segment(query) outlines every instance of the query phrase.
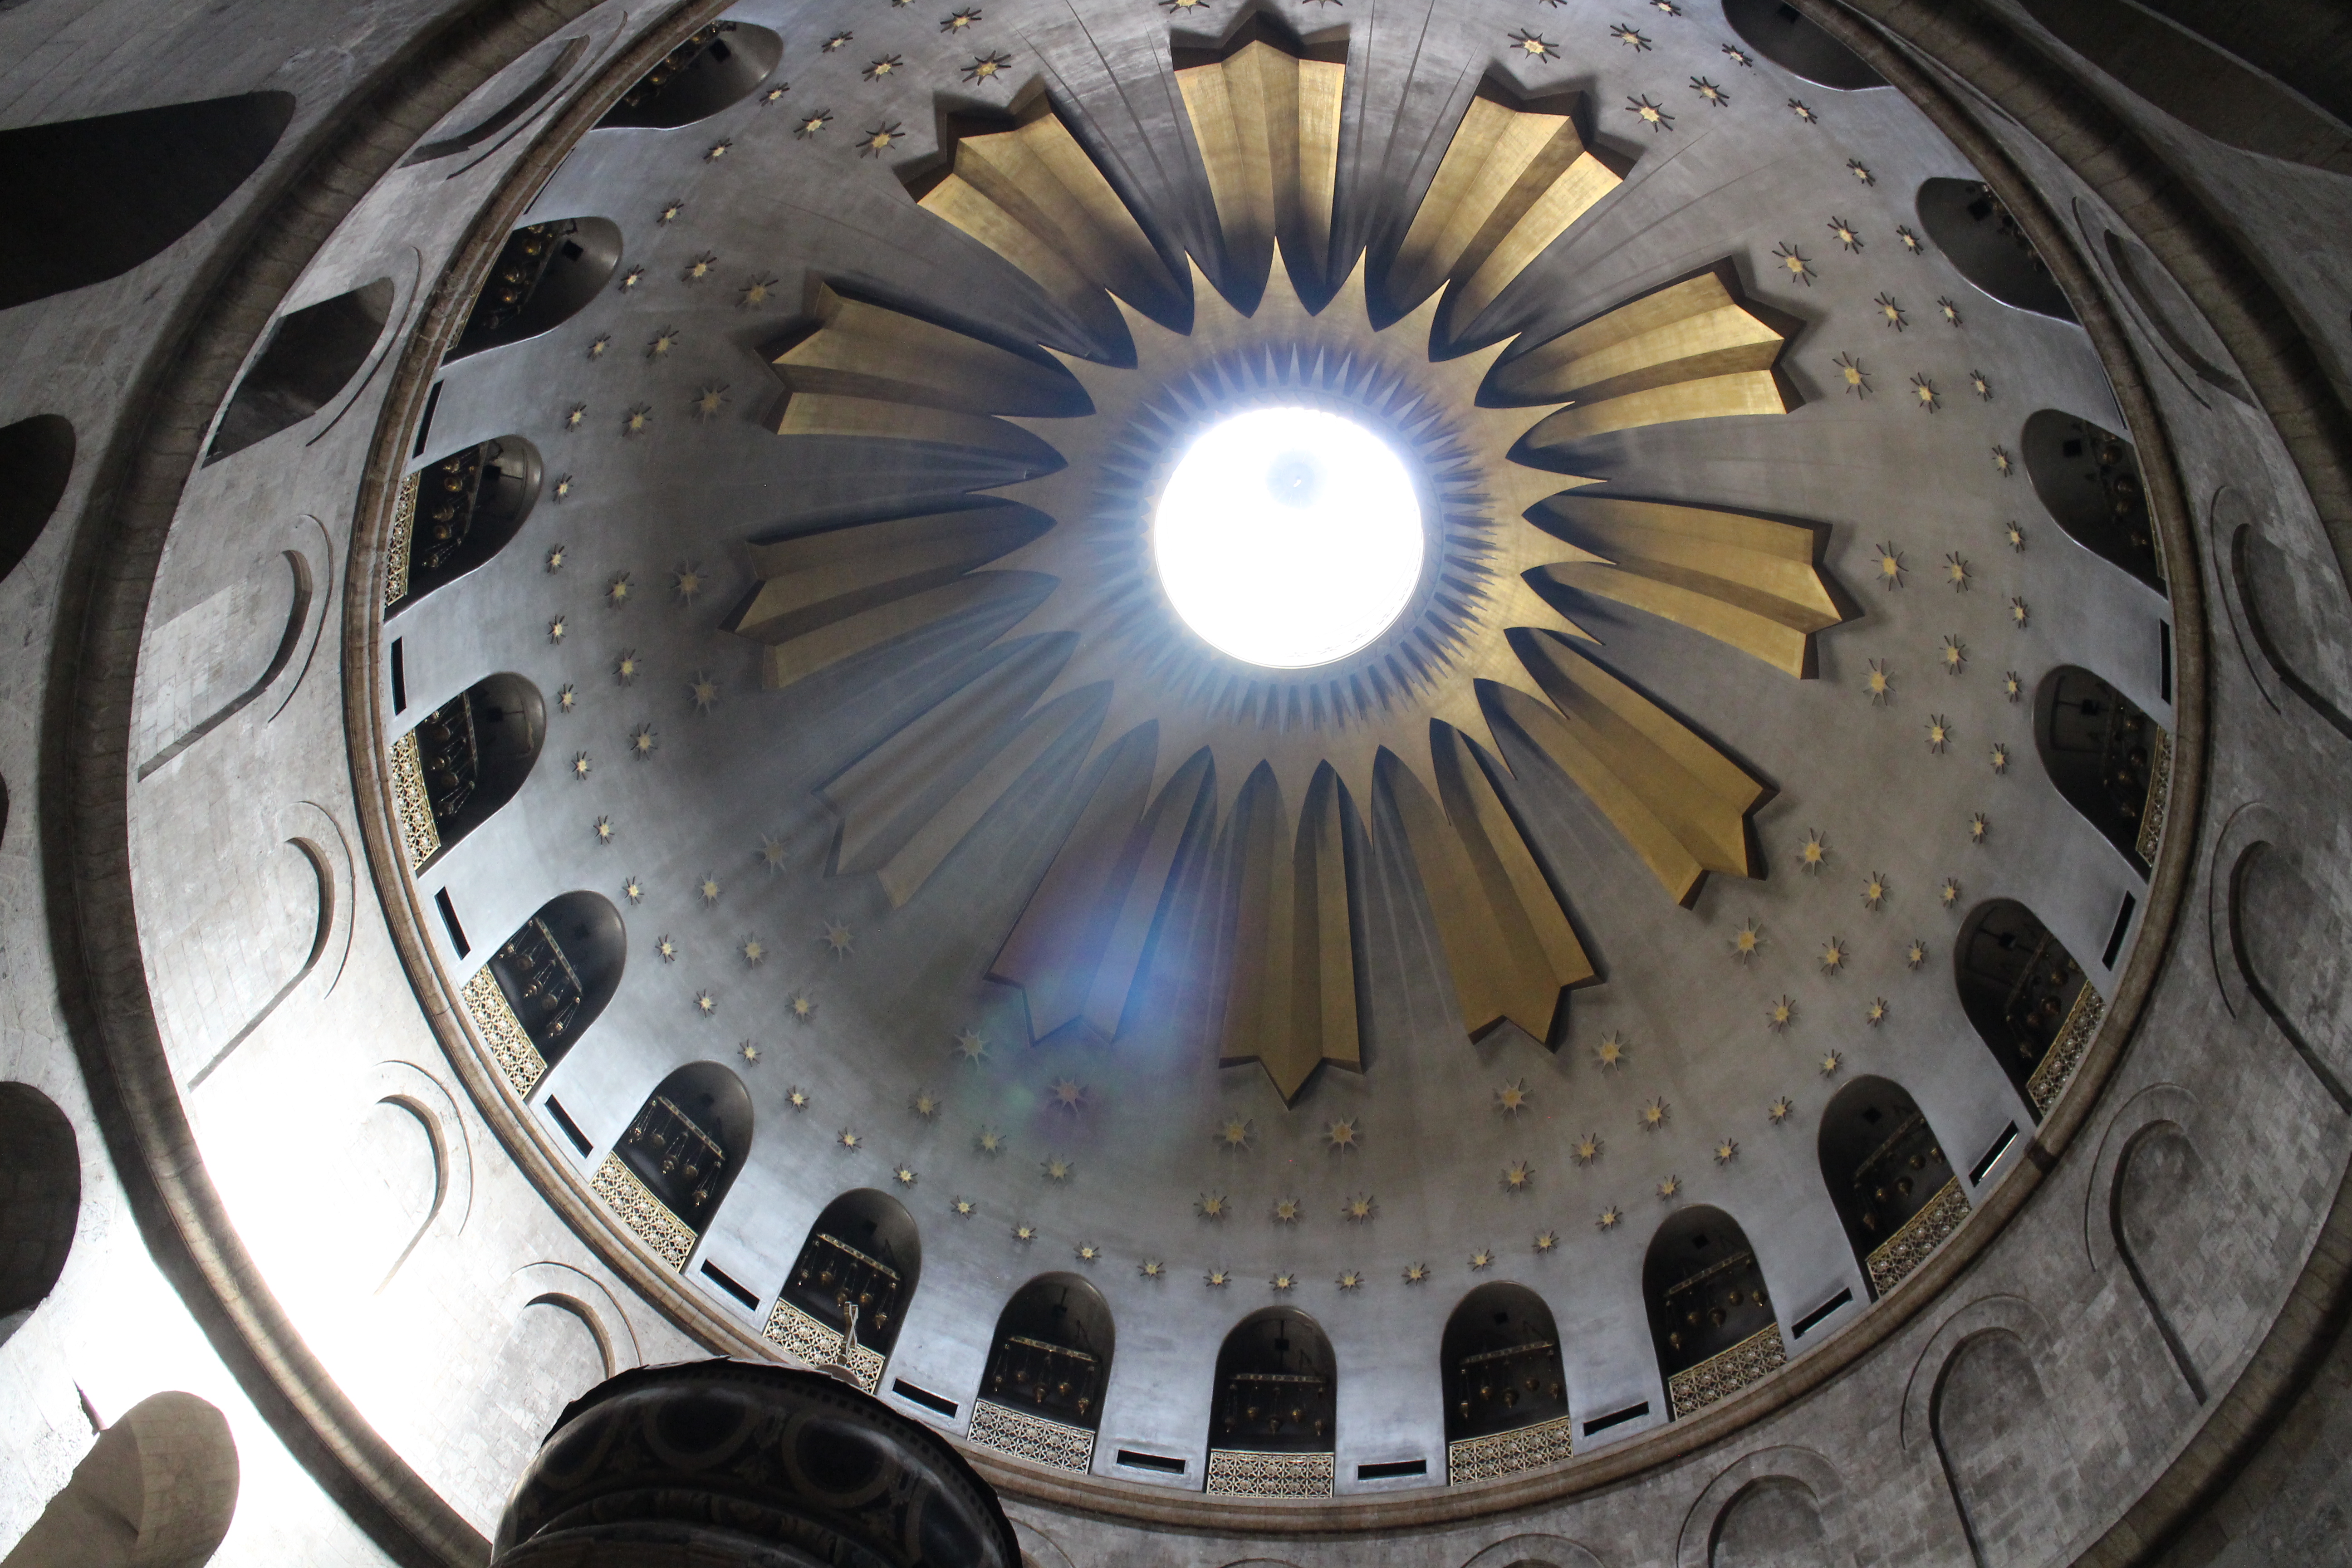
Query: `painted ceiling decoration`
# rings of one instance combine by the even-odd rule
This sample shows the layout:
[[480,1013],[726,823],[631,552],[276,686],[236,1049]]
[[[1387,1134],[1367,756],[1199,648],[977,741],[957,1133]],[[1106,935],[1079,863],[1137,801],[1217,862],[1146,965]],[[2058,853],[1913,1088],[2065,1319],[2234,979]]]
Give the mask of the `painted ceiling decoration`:
[[[1580,441],[1647,425],[1787,412],[1795,399],[1775,369],[1794,324],[1745,300],[1727,261],[1627,300],[1542,342],[1479,332],[1487,307],[1622,181],[1559,105],[1529,106],[1491,81],[1471,100],[1398,251],[1375,287],[1362,261],[1327,280],[1345,68],[1250,29],[1224,58],[1176,69],[1223,244],[1176,276],[1148,235],[1166,227],[1129,205],[1041,94],[1010,129],[962,136],[920,205],[1011,261],[1082,321],[1115,303],[1132,363],[1015,351],[815,282],[799,328],[768,355],[782,389],[770,425],[782,438],[873,437],[968,454],[975,469],[962,501],[751,544],[759,584],[729,627],[765,645],[764,684],[782,689],[919,628],[996,609],[1013,621],[964,684],[823,786],[840,825],[834,873],[873,876],[902,905],[1033,766],[1066,745],[1084,759],[1087,802],[991,968],[1025,994],[1033,1039],[1074,1027],[1114,1038],[1193,835],[1212,843],[1210,887],[1188,918],[1223,957],[1212,1031],[1220,1062],[1258,1062],[1287,1101],[1323,1062],[1360,1067],[1349,847],[1389,794],[1442,937],[1465,1030],[1478,1038],[1506,1020],[1551,1043],[1567,992],[1597,977],[1570,921],[1574,885],[1542,866],[1510,813],[1496,724],[1516,729],[1585,793],[1678,904],[1695,900],[1708,872],[1753,877],[1746,817],[1771,791],[1608,660],[1575,607],[1604,600],[1669,619],[1798,679],[1814,673],[1813,637],[1853,613],[1821,561],[1826,531],[1797,521],[1613,496],[1572,470]],[[1235,409],[1305,405],[1346,414],[1415,458],[1434,540],[1413,605],[1372,645],[1335,663],[1291,671],[1244,664],[1213,649],[1174,616],[1150,560],[1153,498],[1193,435]]]

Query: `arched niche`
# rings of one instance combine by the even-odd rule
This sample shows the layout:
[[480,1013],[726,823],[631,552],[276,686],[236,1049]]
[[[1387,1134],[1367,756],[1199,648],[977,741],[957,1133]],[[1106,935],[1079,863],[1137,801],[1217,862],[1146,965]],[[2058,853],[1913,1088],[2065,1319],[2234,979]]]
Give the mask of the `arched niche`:
[[1496,1281],[1473,1289],[1455,1306],[1444,1330],[1440,1348],[1449,1485],[1488,1479],[1567,1459],[1572,1451],[1567,1384],[1559,1332],[1551,1311],[1537,1293],[1521,1285]]
[[765,27],[725,19],[706,26],[665,56],[598,122],[599,128],[675,128],[705,119],[748,97],[776,66],[782,52],[782,38]]
[[205,218],[257,170],[276,145],[297,107],[293,94],[266,91],[0,131],[0,208],[8,217],[0,237],[0,310],[117,277],[154,257]]
[[860,1188],[835,1198],[813,1223],[781,1292],[767,1331],[807,1360],[828,1361],[855,1321],[855,1344],[873,1354],[875,1374],[894,1346],[920,1276],[921,1248],[918,1226],[905,1207],[891,1194]]
[[27,1084],[0,1082],[0,1342],[56,1286],[72,1245],[79,1216],[81,1184],[78,1143],[70,1121],[44,1093]]
[[1737,1493],[1715,1521],[1706,1557],[1707,1568],[1826,1568],[1835,1561],[1819,1504],[1811,1490],[1794,1478],[1775,1475],[1754,1479]]
[[490,561],[515,536],[534,508],[545,484],[543,464],[535,445],[518,436],[503,436],[444,456],[408,476],[396,506],[392,538],[387,548],[385,602],[388,614],[395,613]]
[[[2342,84],[2306,68],[2333,53],[2319,37],[2295,70],[2285,39],[2316,24],[2328,8],[2282,5],[2150,5],[2126,0],[2025,0],[2028,12],[2060,39],[2149,103],[2214,140],[2244,150],[2352,175],[2352,130]],[[2204,36],[2210,28],[2231,39],[2224,51]],[[2304,79],[2304,92],[2294,91],[2273,76]],[[2313,99],[2334,100],[2334,113]],[[2147,14],[2151,9],[2170,13],[2168,21]],[[2247,61],[2263,56],[2259,70]]]
[[233,1436],[221,1411],[194,1394],[173,1391],[142,1399],[105,1429],[68,1481],[0,1564],[4,1568],[202,1568],[216,1552],[233,1520],[239,1491],[240,1468]]
[[414,867],[419,868],[458,842],[510,800],[530,774],[542,747],[545,734],[544,702],[536,686],[519,674],[502,673],[485,678],[430,714],[394,745],[394,764],[397,802]]
[[1336,1436],[1337,1363],[1328,1338],[1314,1319],[1295,1307],[1268,1307],[1251,1313],[1227,1332],[1216,1359],[1211,1411],[1207,1492],[1223,1495],[1315,1496],[1331,1493]]
[[2202,1156],[2184,1127],[2164,1120],[2136,1131],[2117,1163],[2109,1195],[2108,1218],[2116,1251],[2188,1388],[2200,1405],[2207,1400],[2207,1389],[2196,1356],[2183,1336],[2183,1327],[2195,1320],[2204,1293],[2215,1220],[2212,1184]]
[[75,432],[69,421],[58,415],[37,415],[0,427],[0,580],[5,580],[30,550],[61,501],[71,473],[76,450]]
[[216,428],[205,462],[216,462],[306,420],[334,399],[364,364],[388,321],[396,292],[390,278],[379,278],[371,283],[287,314],[274,323],[264,349],[239,382]]
[[1759,1263],[1741,1226],[1727,1214],[1707,1205],[1680,1208],[1661,1225],[1645,1253],[1643,1275],[1643,1295],[1661,1372],[1667,1384],[1671,1417],[1679,1418],[1717,1402],[1783,1363],[1785,1357],[1774,1310]]
[[1850,90],[1885,86],[1885,79],[1849,48],[1781,0],[1724,0],[1725,19],[1744,42],[1759,54],[1799,77],[1832,89]]
[[2064,321],[2076,320],[2071,305],[2023,229],[1986,184],[1940,176],[1922,183],[1914,203],[1927,237],[1943,251],[1968,281],[1990,298],[2016,308]]
[[2315,1078],[2342,1110],[2352,1113],[2352,1020],[2346,1019],[2337,975],[2342,954],[2352,950],[2352,930],[2336,900],[2304,872],[2295,851],[2267,840],[2256,840],[2239,852],[2230,869],[2228,915],[2231,942],[2239,973],[2253,1000],[2274,1023]]
[[540,71],[491,110],[450,133],[417,147],[403,162],[404,166],[430,162],[483,145],[515,125],[537,106],[568,76],[588,47],[588,37],[576,36],[562,42]]
[[2127,858],[2143,878],[2148,874],[2163,815],[2162,791],[2168,781],[2168,735],[2147,714],[2103,679],[2077,666],[2061,666],[2045,674],[2036,692],[2034,738],[2042,766],[2060,794]]
[[1820,1170],[1874,1300],[1893,1288],[1937,1246],[1969,1211],[1968,1202],[1933,1128],[1908,1092],[1887,1079],[1864,1075],[1839,1090],[1823,1112],[1817,1145]]
[[1979,904],[1966,919],[1954,949],[1956,984],[1966,1016],[2039,1121],[2055,1099],[2100,1014],[2101,1001],[2074,957],[2024,904],[2002,898]]
[[2066,1432],[2025,1342],[2005,1327],[1978,1331],[1959,1343],[1935,1375],[1930,1409],[1930,1429],[1976,1563],[1980,1564],[2035,1562],[2072,1533],[2075,1462]]
[[[698,1061],[669,1073],[640,1107],[607,1162],[617,1161],[642,1191],[661,1205],[662,1215],[647,1218],[673,1220],[691,1235],[674,1260],[679,1267],[719,1206],[751,1148],[754,1112],[747,1090],[730,1068]],[[674,1245],[675,1232],[665,1233]]]
[[1116,1341],[1111,1309],[1091,1282],[1070,1273],[1054,1273],[1032,1279],[1013,1295],[998,1318],[971,1425],[974,1440],[1082,1473],[1091,1467],[1093,1435],[1097,1431]]
[[2128,442],[2089,421],[2053,409],[2043,409],[2028,417],[2021,437],[2021,456],[2039,500],[2061,528],[2080,545],[2116,565],[2160,595],[2166,592],[2162,568],[2135,450]]
[[544,220],[511,232],[471,307],[465,327],[446,357],[451,361],[541,334],[569,319],[597,295],[617,268],[624,242],[617,226],[599,216]]
[[567,1054],[596,1019],[618,988],[625,961],[626,937],[622,915],[607,899],[593,891],[574,890],[547,901],[501,944],[485,967],[514,1037],[494,1042],[503,1069],[523,1093]]

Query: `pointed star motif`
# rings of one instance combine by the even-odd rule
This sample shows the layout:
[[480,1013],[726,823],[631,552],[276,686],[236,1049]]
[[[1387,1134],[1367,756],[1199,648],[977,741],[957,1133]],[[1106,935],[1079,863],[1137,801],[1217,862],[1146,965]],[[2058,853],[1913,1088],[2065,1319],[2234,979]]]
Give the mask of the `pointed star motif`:
[[1893,694],[1892,678],[1883,659],[1870,659],[1864,680],[1864,689],[1874,706],[1884,706],[1889,702]]
[[1603,1152],[1603,1142],[1597,1134],[1587,1132],[1575,1141],[1571,1147],[1572,1155],[1579,1165],[1590,1166],[1601,1157]]
[[1800,868],[1807,872],[1817,873],[1823,869],[1827,862],[1829,848],[1824,837],[1819,829],[1809,829],[1806,837],[1800,845],[1797,857]]
[[2006,774],[2010,763],[2010,752],[2005,744],[1997,743],[1990,749],[1990,759],[1991,769],[1997,774]]
[[1066,1156],[1050,1156],[1040,1163],[1041,1173],[1045,1180],[1056,1184],[1067,1184],[1074,1174],[1074,1163]]
[[1223,1289],[1229,1285],[1233,1277],[1229,1269],[1219,1268],[1207,1270],[1203,1277],[1204,1286],[1213,1289]]
[[1783,1032],[1792,1025],[1796,1015],[1796,1005],[1793,999],[1784,994],[1768,1007],[1768,1028],[1775,1033]]
[[1538,1256],[1548,1256],[1559,1248],[1560,1237],[1557,1231],[1547,1230],[1537,1233],[1533,1239],[1532,1249]]
[[1358,1270],[1350,1269],[1342,1271],[1337,1278],[1336,1284],[1340,1290],[1349,1292],[1360,1289],[1363,1283],[1363,1275]]
[[987,1042],[978,1030],[968,1027],[957,1034],[954,1040],[954,1049],[967,1063],[977,1064],[986,1059],[988,1052]]
[[1670,1107],[1663,1099],[1654,1097],[1642,1106],[1637,1116],[1638,1124],[1643,1131],[1655,1131],[1666,1125],[1670,1119]]
[[1008,1139],[1001,1131],[983,1126],[975,1136],[974,1146],[977,1152],[992,1158],[1001,1155],[1008,1146]]
[[1622,1066],[1627,1057],[1629,1048],[1617,1031],[1611,1031],[1593,1047],[1596,1065],[1604,1069],[1614,1069]]
[[1245,1152],[1251,1147],[1253,1122],[1246,1118],[1226,1121],[1218,1130],[1217,1140],[1221,1146],[1228,1151]]
[[1819,1069],[1824,1077],[1834,1076],[1843,1066],[1843,1058],[1841,1053],[1832,1050],[1824,1054],[1819,1063]]
[[1294,1196],[1278,1199],[1274,1205],[1271,1216],[1274,1222],[1282,1225],[1294,1225],[1300,1219],[1303,1210],[1301,1201]]
[[1521,1194],[1531,1191],[1534,1179],[1533,1166],[1526,1160],[1517,1160],[1506,1166],[1499,1176],[1499,1184],[1506,1193]]
[[1426,1283],[1433,1274],[1430,1266],[1423,1261],[1407,1265],[1402,1273],[1402,1281],[1409,1285],[1419,1285]]
[[1332,1152],[1341,1152],[1360,1148],[1360,1131],[1356,1120],[1351,1118],[1333,1121],[1328,1125],[1326,1134],[1328,1146]]
[[1598,1229],[1606,1232],[1613,1229],[1622,1222],[1622,1211],[1613,1205],[1602,1209],[1596,1217],[1596,1226]]
[[1743,963],[1751,962],[1759,956],[1767,940],[1765,931],[1751,916],[1744,920],[1741,925],[1734,931],[1730,939],[1731,954],[1736,960]]
[[1141,1260],[1139,1265],[1138,1273],[1144,1279],[1156,1281],[1164,1279],[1167,1273],[1167,1266],[1163,1260],[1153,1258]]
[[1378,1216],[1378,1200],[1370,1194],[1349,1196],[1342,1205],[1342,1217],[1349,1223],[1365,1224]]
[[1928,955],[1927,949],[1924,941],[1915,939],[1906,949],[1905,956],[1907,968],[1916,970],[1924,965]]
[[818,1005],[812,993],[803,988],[793,991],[787,997],[787,1009],[790,1016],[797,1022],[805,1024],[813,1020]]
[[975,1201],[960,1194],[950,1198],[950,1213],[961,1218],[970,1218],[976,1215],[978,1206]]
[[804,1111],[812,1103],[812,1097],[808,1091],[796,1085],[789,1089],[785,1097],[787,1105],[795,1111]]
[[1201,1218],[1211,1220],[1221,1220],[1226,1217],[1230,1210],[1229,1201],[1224,1194],[1202,1194],[1197,1198],[1194,1205],[1196,1213]]
[[1862,900],[1867,909],[1876,910],[1882,908],[1888,895],[1889,884],[1884,872],[1874,872],[1865,879],[1861,895]]
[[1823,973],[1833,975],[1842,972],[1850,957],[1850,948],[1840,939],[1833,937],[1825,942],[1818,957]]
[[918,1184],[919,1176],[912,1167],[902,1163],[893,1168],[893,1178],[900,1186],[910,1187]]
[[1492,1248],[1482,1247],[1474,1252],[1468,1259],[1468,1267],[1474,1271],[1484,1271],[1493,1267],[1497,1257]]
[[1515,1116],[1527,1107],[1528,1098],[1524,1078],[1499,1087],[1495,1092],[1497,1109],[1507,1116]]
[[1888,1005],[1886,999],[1880,997],[1874,1000],[1865,1010],[1865,1024],[1874,1027],[1883,1024],[1887,1015]]
[[908,1100],[908,1110],[921,1120],[928,1121],[936,1120],[943,1108],[943,1102],[940,1097],[927,1089],[920,1089]]
[[1729,1164],[1737,1156],[1738,1147],[1735,1140],[1725,1138],[1717,1144],[1713,1152],[1717,1164]]
[[1679,1193],[1681,1186],[1678,1175],[1669,1175],[1659,1182],[1656,1188],[1657,1195],[1662,1199],[1671,1199]]
[[1780,1124],[1788,1121],[1794,1111],[1794,1102],[1786,1096],[1775,1098],[1768,1107],[1768,1118],[1774,1124]]
[[836,959],[844,959],[854,952],[854,937],[849,926],[841,921],[826,921],[819,941],[823,942]]
[[1053,1083],[1049,1090],[1049,1103],[1055,1109],[1075,1113],[1086,1107],[1087,1091],[1087,1087],[1071,1079],[1063,1079]]

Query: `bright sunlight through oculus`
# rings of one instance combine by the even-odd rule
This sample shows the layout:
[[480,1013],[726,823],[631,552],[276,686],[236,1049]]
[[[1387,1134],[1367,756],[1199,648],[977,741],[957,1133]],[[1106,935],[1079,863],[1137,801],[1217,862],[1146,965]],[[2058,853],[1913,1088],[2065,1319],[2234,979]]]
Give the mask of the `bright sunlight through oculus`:
[[1421,576],[1425,542],[1418,489],[1400,455],[1364,426],[1340,416],[1304,407],[1255,409],[1226,419],[1200,436],[1177,463],[1159,502],[1151,531],[1154,561],[1165,591],[1184,623],[1220,651],[1256,666],[1295,669],[1327,664],[1361,649],[1380,637],[1409,605]]

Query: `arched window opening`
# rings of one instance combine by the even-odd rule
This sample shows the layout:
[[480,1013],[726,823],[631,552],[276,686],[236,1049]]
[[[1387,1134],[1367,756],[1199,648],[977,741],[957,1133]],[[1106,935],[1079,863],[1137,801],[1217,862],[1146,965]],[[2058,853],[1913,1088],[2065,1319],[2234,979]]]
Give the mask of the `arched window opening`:
[[2035,740],[2043,768],[2061,795],[2126,858],[2144,879],[2149,872],[2165,814],[2165,794],[2169,779],[2168,736],[2147,713],[2103,679],[2080,667],[2064,666],[2045,674],[2036,695]]
[[61,500],[70,476],[77,447],[71,422],[57,415],[39,415],[0,426],[0,580],[4,580],[32,548]]
[[676,128],[709,117],[748,97],[774,68],[782,54],[782,38],[764,27],[731,21],[709,23],[669,52],[599,121],[599,127]]
[[1946,1153],[1916,1101],[1903,1088],[1884,1078],[1862,1077],[1840,1090],[1824,1111],[1817,1143],[1821,1173],[1874,1299],[1883,1296],[1911,1273],[1966,1217],[1970,1208]]
[[56,1285],[72,1246],[82,1192],[78,1144],[70,1121],[47,1097],[27,1084],[0,1082],[0,1343],[6,1340]]
[[2104,1006],[2076,960],[2023,904],[2004,898],[1978,906],[1964,924],[1955,948],[1956,982],[1966,1016],[2039,1120],[2053,1101],[2082,1054]]
[[404,166],[429,162],[478,146],[497,137],[525,117],[567,76],[587,47],[588,38],[577,36],[563,42],[544,68],[530,81],[494,110],[464,129],[418,147],[403,161]]
[[394,745],[393,761],[395,801],[414,869],[420,869],[491,816],[517,793],[535,764],[545,735],[544,702],[535,685],[518,674],[503,673],[484,679],[436,710]]
[[205,219],[256,171],[271,152],[295,111],[294,95],[272,90],[0,131],[0,209],[8,218],[0,234],[0,310],[114,278],[152,258]]
[[904,1206],[887,1194],[862,1188],[835,1197],[812,1226],[764,1329],[767,1337],[812,1364],[845,1366],[869,1393],[877,1391],[887,1358],[894,1346],[919,1277],[921,1255],[919,1229]]
[[1851,90],[1885,86],[1885,79],[1849,48],[1782,0],[1724,0],[1725,19],[1745,42],[1769,60],[1805,79],[1833,89]]
[[2161,560],[2134,448],[2120,437],[2090,422],[2047,408],[2028,417],[2021,437],[2021,456],[2039,500],[2062,529],[2079,544],[2126,571],[2160,595],[2166,592]]
[[1005,1452],[1081,1474],[1089,1471],[1116,1337],[1109,1307],[1091,1282],[1063,1272],[1034,1279],[1014,1294],[1000,1315],[969,1433],[971,1439]]
[[736,1075],[726,1067],[706,1061],[672,1071],[646,1099],[595,1174],[592,1186],[635,1236],[673,1268],[683,1269],[698,1238],[717,1211],[752,1146],[753,1112],[750,1097]]
[[543,486],[543,466],[535,446],[520,437],[507,435],[446,456],[407,476],[396,500],[391,537],[387,544],[384,602],[388,614],[396,612],[488,562],[517,534],[535,506]]
[[[2156,107],[2224,145],[2352,174],[2352,108],[2335,72],[2310,68],[2342,52],[2342,45],[2320,36],[2327,8],[2288,5],[2188,5],[2170,0],[2027,0],[2027,10],[2063,42]],[[2168,22],[2149,11],[2173,12]]]
[[68,1563],[79,1568],[202,1568],[215,1554],[232,1523],[239,1491],[240,1466],[228,1422],[215,1406],[190,1393],[166,1392],[144,1398],[106,1428],[27,1532],[0,1563],[0,1568],[48,1568]]
[[539,335],[563,322],[593,299],[618,268],[623,240],[618,227],[602,217],[551,219],[512,231],[472,306],[465,327],[446,357],[450,361]]
[[311,417],[338,395],[366,362],[388,319],[395,294],[391,279],[381,278],[362,287],[290,312],[275,322],[265,348],[236,387],[216,429],[205,462],[216,462]]
[[512,933],[467,984],[465,998],[499,1066],[519,1094],[528,1094],[547,1070],[563,1058],[599,1016],[618,987],[625,961],[626,941],[623,918],[611,901],[593,891],[574,890],[549,901]]
[[1523,1286],[1497,1281],[1474,1289],[1458,1303],[1443,1331],[1441,1352],[1449,1485],[1517,1473],[1571,1458],[1572,1436],[1562,1355],[1554,1317],[1540,1298]]
[[1295,1497],[1332,1495],[1336,1441],[1336,1361],[1328,1339],[1314,1320],[1296,1308],[1272,1307],[1250,1314],[1229,1332],[1220,1349],[1214,1373],[1206,1489],[1210,1494]]
[[1924,182],[1916,197],[1916,213],[1930,242],[1940,247],[1968,281],[1992,299],[2021,310],[2071,321],[2076,318],[2062,289],[2023,229],[1991,189],[1981,182],[1939,177]]
[[1680,1418],[1724,1399],[1783,1364],[1786,1359],[1776,1315],[1759,1264],[1741,1227],[1726,1212],[1697,1205],[1676,1212],[1658,1228],[1644,1257],[1643,1287],[1655,1350],[1667,1386],[1671,1418]]

